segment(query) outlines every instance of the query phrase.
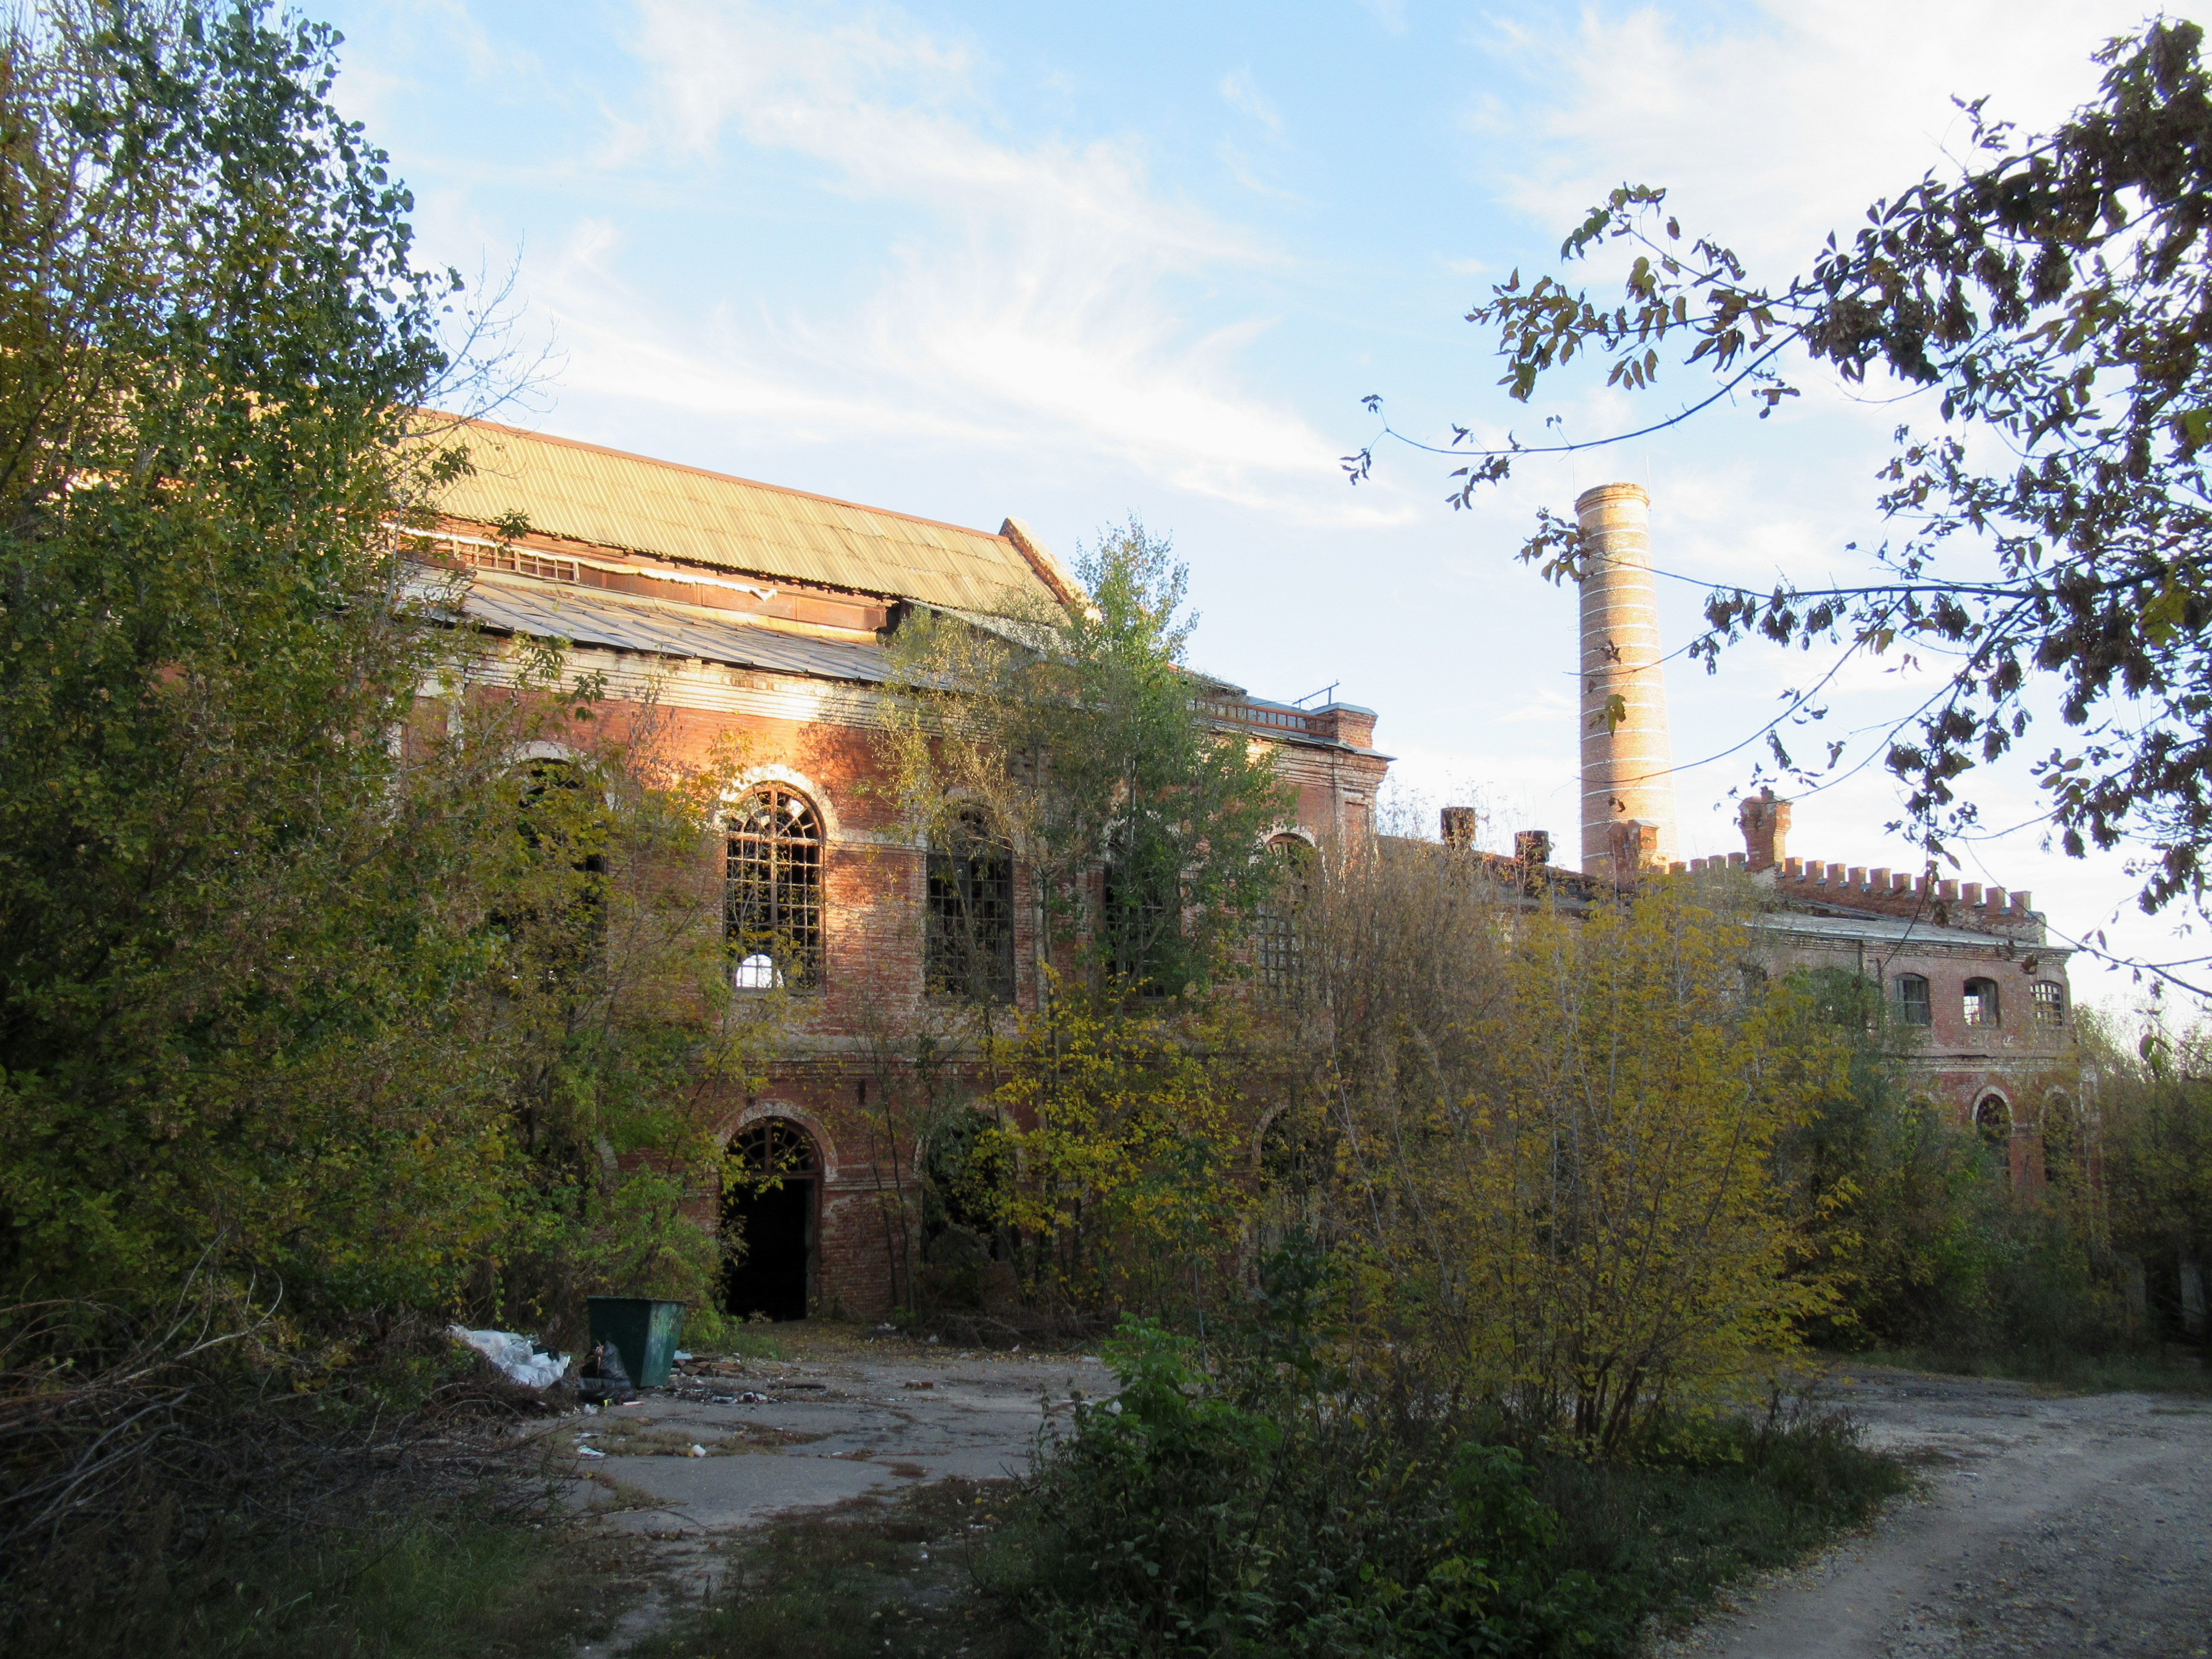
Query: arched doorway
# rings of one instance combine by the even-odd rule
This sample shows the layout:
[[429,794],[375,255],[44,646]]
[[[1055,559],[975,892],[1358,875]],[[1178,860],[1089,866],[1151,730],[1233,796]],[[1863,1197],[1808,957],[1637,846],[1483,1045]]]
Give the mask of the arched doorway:
[[759,1314],[778,1322],[806,1318],[813,1278],[820,1159],[811,1138],[795,1121],[772,1116],[750,1125],[732,1139],[726,1156],[721,1222],[725,1238],[739,1242],[742,1252],[724,1271],[724,1311],[742,1317]]

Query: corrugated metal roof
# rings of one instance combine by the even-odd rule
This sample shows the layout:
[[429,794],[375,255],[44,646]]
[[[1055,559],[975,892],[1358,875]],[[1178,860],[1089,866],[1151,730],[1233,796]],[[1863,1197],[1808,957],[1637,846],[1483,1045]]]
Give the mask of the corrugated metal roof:
[[465,443],[475,472],[454,483],[432,506],[452,517],[489,524],[520,512],[534,531],[592,544],[790,580],[991,613],[1053,600],[1051,591],[1011,538],[478,421],[441,428],[425,443]]
[[[1784,910],[1761,914],[1752,925],[1759,929],[1891,943],[1908,942],[1933,945],[1967,945],[1983,946],[2029,943],[2008,935],[1963,929],[1903,918],[1820,916]],[[2068,955],[2063,947],[2030,945],[2039,955]]]
[[[580,645],[601,646],[670,657],[690,658],[774,672],[880,684],[888,678],[888,653],[877,644],[811,638],[737,619],[728,612],[595,590],[551,585],[477,571],[467,582],[461,606],[464,615],[491,628],[543,638],[565,638]],[[443,591],[425,584],[421,590],[427,599]]]

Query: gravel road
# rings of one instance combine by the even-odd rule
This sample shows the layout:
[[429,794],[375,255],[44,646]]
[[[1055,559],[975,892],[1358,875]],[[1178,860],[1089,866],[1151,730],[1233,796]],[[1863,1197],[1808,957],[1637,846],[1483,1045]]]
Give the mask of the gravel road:
[[2212,1403],[2185,1396],[2124,1394],[2054,1399],[2012,1383],[1873,1370],[1838,1380],[1837,1393],[1867,1424],[1869,1444],[1906,1455],[1926,1475],[1923,1492],[1893,1504],[1872,1528],[1808,1565],[1738,1589],[1728,1610],[1657,1650],[1667,1659],[2042,1659],[2090,1655],[2126,1659],[2191,1659],[2212,1652]]

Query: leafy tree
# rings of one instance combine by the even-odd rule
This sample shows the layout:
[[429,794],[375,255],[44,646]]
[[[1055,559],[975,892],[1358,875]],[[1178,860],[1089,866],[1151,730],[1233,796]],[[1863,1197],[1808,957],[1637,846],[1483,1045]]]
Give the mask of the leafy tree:
[[441,835],[422,823],[380,736],[401,718],[429,659],[389,602],[396,571],[381,528],[407,486],[396,447],[405,416],[445,364],[434,337],[445,286],[412,268],[404,191],[386,178],[384,158],[325,102],[335,37],[311,25],[272,27],[261,9],[57,1],[13,18],[0,38],[0,343],[9,366],[0,389],[0,1272],[53,1289],[161,1281],[211,1248],[317,1261],[361,1294],[419,1294],[491,1224],[469,1175],[501,1158],[501,1126],[469,1111],[471,1068],[402,1033],[477,965],[481,945],[442,915]]
[[1048,964],[1068,970],[1063,984],[1116,999],[1174,994],[1209,986],[1247,938],[1254,914],[1273,890],[1278,872],[1256,854],[1261,836],[1291,810],[1267,752],[1214,731],[1199,704],[1206,686],[1186,664],[1193,619],[1182,615],[1187,578],[1168,546],[1133,523],[1109,532],[1078,566],[1090,603],[1063,611],[1010,598],[1004,622],[983,627],[963,618],[920,617],[902,629],[898,679],[905,705],[885,735],[882,751],[905,818],[930,845],[963,857],[981,848],[1011,848],[1026,909],[1038,927],[1037,953],[1025,968],[1040,995]]
[[[1774,1153],[1840,1079],[1842,1045],[1803,1019],[1800,992],[1744,973],[1752,941],[1741,924],[1682,881],[1650,883],[1623,904],[1592,904],[1583,915],[1480,890],[1480,867],[1429,846],[1407,846],[1324,888],[1334,1049],[1328,1089],[1340,1164],[1334,1224],[1370,1266],[1378,1319],[1431,1347],[1435,1363],[1479,1392],[1607,1452],[1630,1443],[1656,1418],[1796,1340],[1797,1327],[1834,1303],[1832,1285],[1792,1271],[1804,1253],[1806,1227],[1774,1178]],[[1380,927],[1370,919],[1439,886],[1461,890],[1449,964],[1423,975],[1424,902]],[[1373,988],[1403,977],[1421,989],[1378,999]]]
[[[579,761],[571,788],[509,765],[516,743],[588,717],[592,688],[562,689],[555,651],[503,702],[471,681],[473,640],[429,623],[392,529],[467,462],[458,448],[411,441],[414,414],[455,368],[439,341],[459,284],[413,265],[406,191],[328,100],[337,37],[258,5],[50,0],[0,26],[0,1283],[16,1294],[158,1301],[191,1270],[317,1322],[397,1305],[556,1313],[559,1288],[611,1270],[682,1281],[713,1265],[705,1235],[675,1225],[683,1177],[623,1158],[696,1115],[695,1068],[757,1053],[700,990],[697,957],[719,950],[698,837],[701,779],[659,763],[638,732]],[[454,696],[428,720],[418,692],[443,680]]]
[[[1971,103],[1974,161],[1954,179],[1934,175],[1871,208],[1855,237],[1829,242],[1801,275],[1764,281],[1724,245],[1686,233],[1658,188],[1623,185],[1562,244],[1567,260],[1616,249],[1632,257],[1617,303],[1548,276],[1499,283],[1468,319],[1497,331],[1509,394],[1525,402],[1577,356],[1609,365],[1607,384],[1640,390],[1657,385],[1669,347],[1720,382],[1665,427],[1743,391],[1764,416],[1798,392],[1792,363],[1826,364],[1849,386],[1881,371],[1936,400],[1935,420],[1900,425],[1875,507],[1890,532],[1866,582],[1835,588],[1713,586],[1697,653],[1709,659],[1747,636],[1901,658],[1924,653],[1955,662],[1946,685],[1891,736],[1886,763],[1908,787],[1907,817],[1934,844],[1975,816],[1957,781],[2028,741],[2032,685],[2055,679],[2066,732],[2033,765],[2059,841],[2075,856],[2142,837],[2155,850],[2140,871],[2143,908],[2205,897],[2212,752],[2212,561],[2203,456],[2212,439],[2212,326],[2203,304],[2212,260],[2212,95],[2196,23],[2162,20],[2104,47],[2101,95],[2047,135],[2027,137]],[[1576,526],[1547,514],[1521,553],[1555,580],[1577,576],[1583,547]],[[1455,504],[1508,474],[1522,446],[1486,453],[1460,428]]]
[[2109,1335],[2109,1291],[2094,1280],[2090,1257],[2098,1229],[2091,1189],[2057,1172],[2077,1140],[2053,1100],[2063,1079],[2020,1079],[2023,1102],[2041,1101],[2040,1141],[2055,1174],[2040,1194],[2015,1189],[2006,1150],[1987,1146],[1974,1130],[1954,1123],[1912,1084],[1911,1048],[1919,1031],[1894,1024],[1879,984],[1845,968],[1799,969],[1790,979],[1805,994],[1800,1017],[1826,1027],[1848,1051],[1848,1070],[1777,1146],[1777,1175],[1803,1228],[1799,1272],[1819,1276],[1839,1294],[1807,1333],[1826,1346],[1918,1350],[1964,1364],[2022,1349],[2097,1348]]
[[[1154,1306],[1206,1292],[1193,1261],[1236,1236],[1244,1051],[1234,1014],[1212,993],[1233,975],[1259,909],[1275,891],[1281,862],[1261,856],[1261,839],[1292,807],[1264,749],[1215,730],[1202,708],[1209,685],[1188,669],[1184,569],[1135,523],[1108,532],[1079,564],[1088,602],[1062,611],[1010,596],[995,618],[919,616],[902,629],[896,681],[902,696],[878,747],[901,815],[930,852],[930,903],[950,937],[931,939],[932,981],[917,1054],[973,1054],[988,1075],[996,1126],[981,1134],[971,1168],[999,1172],[993,1192],[961,1195],[969,1212],[988,1212],[1001,1242],[1018,1237],[1030,1289],[1048,1301]],[[966,1103],[939,1102],[907,1132],[946,1131]],[[1031,1009],[1008,1018],[1017,977],[1032,989]],[[983,872],[1001,882],[1011,905],[984,904]],[[1025,962],[1012,962],[1017,916],[1032,941]]]
[[2096,1070],[2097,1133],[2090,1146],[2100,1158],[2112,1245],[2148,1268],[2154,1316],[2168,1329],[2186,1330],[2185,1278],[2195,1277],[2200,1321],[2206,1264],[2212,1260],[2212,1037],[2199,1025],[2179,1029],[2154,1006],[2142,1019],[2136,1042],[2129,1045],[2106,1024],[2096,1024],[2085,1036]]
[[1250,1066],[1244,1043],[1219,1023],[1099,1003],[1087,999],[1054,998],[999,1047],[1000,1120],[978,1137],[975,1164],[1000,1172],[996,1217],[1030,1241],[1024,1263],[1031,1291],[1085,1307],[1204,1307],[1216,1268],[1232,1266],[1254,1197],[1248,1181],[1249,1116],[1243,1097]]

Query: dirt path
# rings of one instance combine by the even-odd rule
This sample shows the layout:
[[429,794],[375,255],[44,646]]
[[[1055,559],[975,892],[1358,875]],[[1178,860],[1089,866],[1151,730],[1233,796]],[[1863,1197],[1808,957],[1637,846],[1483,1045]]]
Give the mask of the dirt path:
[[1879,1371],[1851,1374],[1837,1392],[1868,1423],[1869,1443],[1904,1453],[1924,1469],[1924,1493],[1893,1504],[1874,1528],[1807,1565],[1738,1591],[1729,1609],[1658,1650],[1668,1659],[1979,1659],[2094,1655],[2141,1659],[2194,1659],[2212,1650],[2212,1402],[2180,1396],[2120,1395],[2050,1399],[2017,1384]]

